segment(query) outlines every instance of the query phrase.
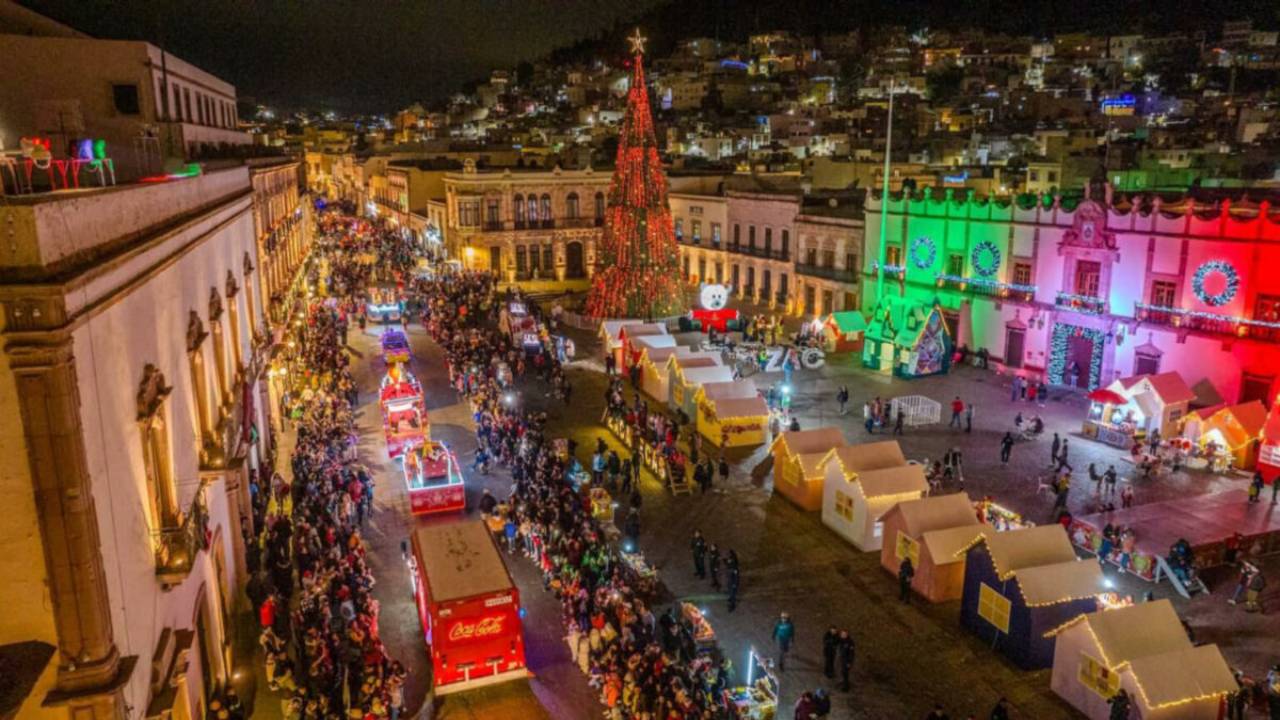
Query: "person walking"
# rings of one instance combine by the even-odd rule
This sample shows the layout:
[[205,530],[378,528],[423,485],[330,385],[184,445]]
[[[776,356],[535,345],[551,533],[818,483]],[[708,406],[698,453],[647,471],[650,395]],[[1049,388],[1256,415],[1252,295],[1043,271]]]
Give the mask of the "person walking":
[[960,428],[961,415],[965,408],[964,404],[960,397],[956,395],[951,404],[951,418],[949,423],[949,427]]
[[1103,479],[1106,486],[1106,493],[1109,495],[1114,493],[1117,480],[1117,474],[1114,465],[1109,465],[1107,470],[1103,473]]
[[1068,460],[1069,452],[1069,438],[1063,440],[1061,447],[1058,454],[1058,464],[1057,468],[1059,472],[1065,468],[1068,472],[1073,472],[1074,468],[1070,465]]
[[850,692],[850,675],[855,659],[855,642],[847,630],[842,629],[839,633],[837,648],[837,657],[841,678],[841,691]]
[[782,612],[775,623],[772,634],[772,638],[776,643],[778,650],[778,661],[777,665],[780,672],[785,670],[785,664],[786,656],[792,645],[795,634],[795,627],[787,612]]
[[971,433],[974,413],[974,407],[971,401],[966,406],[964,411],[965,425],[965,433]]
[[721,587],[720,580],[720,568],[721,562],[720,551],[717,545],[712,543],[709,550],[709,563],[710,579],[713,590],[719,591]]
[[898,572],[899,590],[899,599],[901,603],[908,604],[910,600],[911,584],[915,571],[912,563],[909,557],[904,557],[901,562]]
[[904,433],[905,410],[900,406],[898,409],[894,426],[893,435],[903,435]]
[[847,386],[842,385],[839,389],[836,397],[839,408],[839,413],[842,417],[847,414],[847,410],[846,406],[849,399],[849,392]]
[[838,646],[839,645],[840,633],[834,625],[831,625],[823,636],[824,676],[829,679],[833,679],[835,675],[835,664]]
[[1261,491],[1264,486],[1264,482],[1260,472],[1256,472],[1253,477],[1248,489],[1248,503],[1255,503],[1259,502]]
[[1000,457],[1002,464],[1007,464],[1010,458],[1012,449],[1015,443],[1014,439],[1011,432],[1006,432],[1001,441]]
[[730,467],[723,455],[720,456],[718,469],[720,477],[722,483],[726,483],[729,477]]
[[1016,402],[1018,399],[1023,386],[1022,382],[1022,377],[1019,375],[1015,375],[1011,384],[1011,402]]
[[1062,443],[1058,433],[1055,432],[1051,444],[1051,456],[1049,466],[1053,467],[1057,465],[1059,453]]
[[738,597],[740,586],[740,572],[738,559],[735,551],[731,549],[729,551],[727,565],[727,591],[728,595],[727,602],[729,612],[733,612],[738,604]]
[[705,561],[707,548],[705,540],[700,530],[695,528],[691,542],[691,549],[696,577],[703,580],[706,576]]

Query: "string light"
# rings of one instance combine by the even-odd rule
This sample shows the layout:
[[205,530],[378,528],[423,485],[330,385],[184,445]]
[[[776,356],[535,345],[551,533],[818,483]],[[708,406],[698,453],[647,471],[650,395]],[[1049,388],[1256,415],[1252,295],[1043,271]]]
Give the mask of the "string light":
[[1047,370],[1049,382],[1053,384],[1063,384],[1068,360],[1068,340],[1072,335],[1086,338],[1093,342],[1087,385],[1087,389],[1092,389],[1100,383],[1105,334],[1099,330],[1057,322],[1054,327],[1051,339],[1051,355]]
[[958,284],[963,283],[988,287],[1001,290],[1034,295],[1037,291],[1038,286],[1014,283],[1006,283],[982,277],[970,277],[947,274],[939,274],[936,276],[938,281],[954,283]]

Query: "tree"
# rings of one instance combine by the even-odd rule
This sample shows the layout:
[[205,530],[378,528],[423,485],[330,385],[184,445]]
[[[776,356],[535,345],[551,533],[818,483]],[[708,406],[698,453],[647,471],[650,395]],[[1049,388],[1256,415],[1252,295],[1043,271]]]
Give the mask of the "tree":
[[658,151],[643,68],[641,39],[638,32],[632,40],[634,55],[626,115],[620,132],[615,167],[608,195],[603,232],[597,255],[597,268],[587,302],[588,315],[594,318],[616,318],[664,316],[683,312],[685,304],[680,282],[679,261],[667,191],[667,182]]

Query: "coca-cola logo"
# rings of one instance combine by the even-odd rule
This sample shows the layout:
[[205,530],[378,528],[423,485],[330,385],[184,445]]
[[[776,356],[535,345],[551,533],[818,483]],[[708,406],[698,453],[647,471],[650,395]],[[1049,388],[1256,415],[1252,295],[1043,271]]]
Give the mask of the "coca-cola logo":
[[477,621],[458,621],[451,626],[447,634],[450,641],[457,641],[474,639],[498,635],[502,633],[504,625],[505,616],[490,616]]

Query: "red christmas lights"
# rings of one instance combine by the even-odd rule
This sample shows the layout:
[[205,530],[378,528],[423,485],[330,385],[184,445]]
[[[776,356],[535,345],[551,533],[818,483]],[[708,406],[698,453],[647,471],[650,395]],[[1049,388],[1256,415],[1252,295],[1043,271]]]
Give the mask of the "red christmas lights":
[[651,318],[683,313],[686,307],[680,280],[678,251],[668,199],[667,185],[656,143],[641,57],[637,51],[628,96],[628,107],[620,135],[615,168],[609,192],[602,241],[597,257],[598,268],[587,301],[587,313],[594,318]]

